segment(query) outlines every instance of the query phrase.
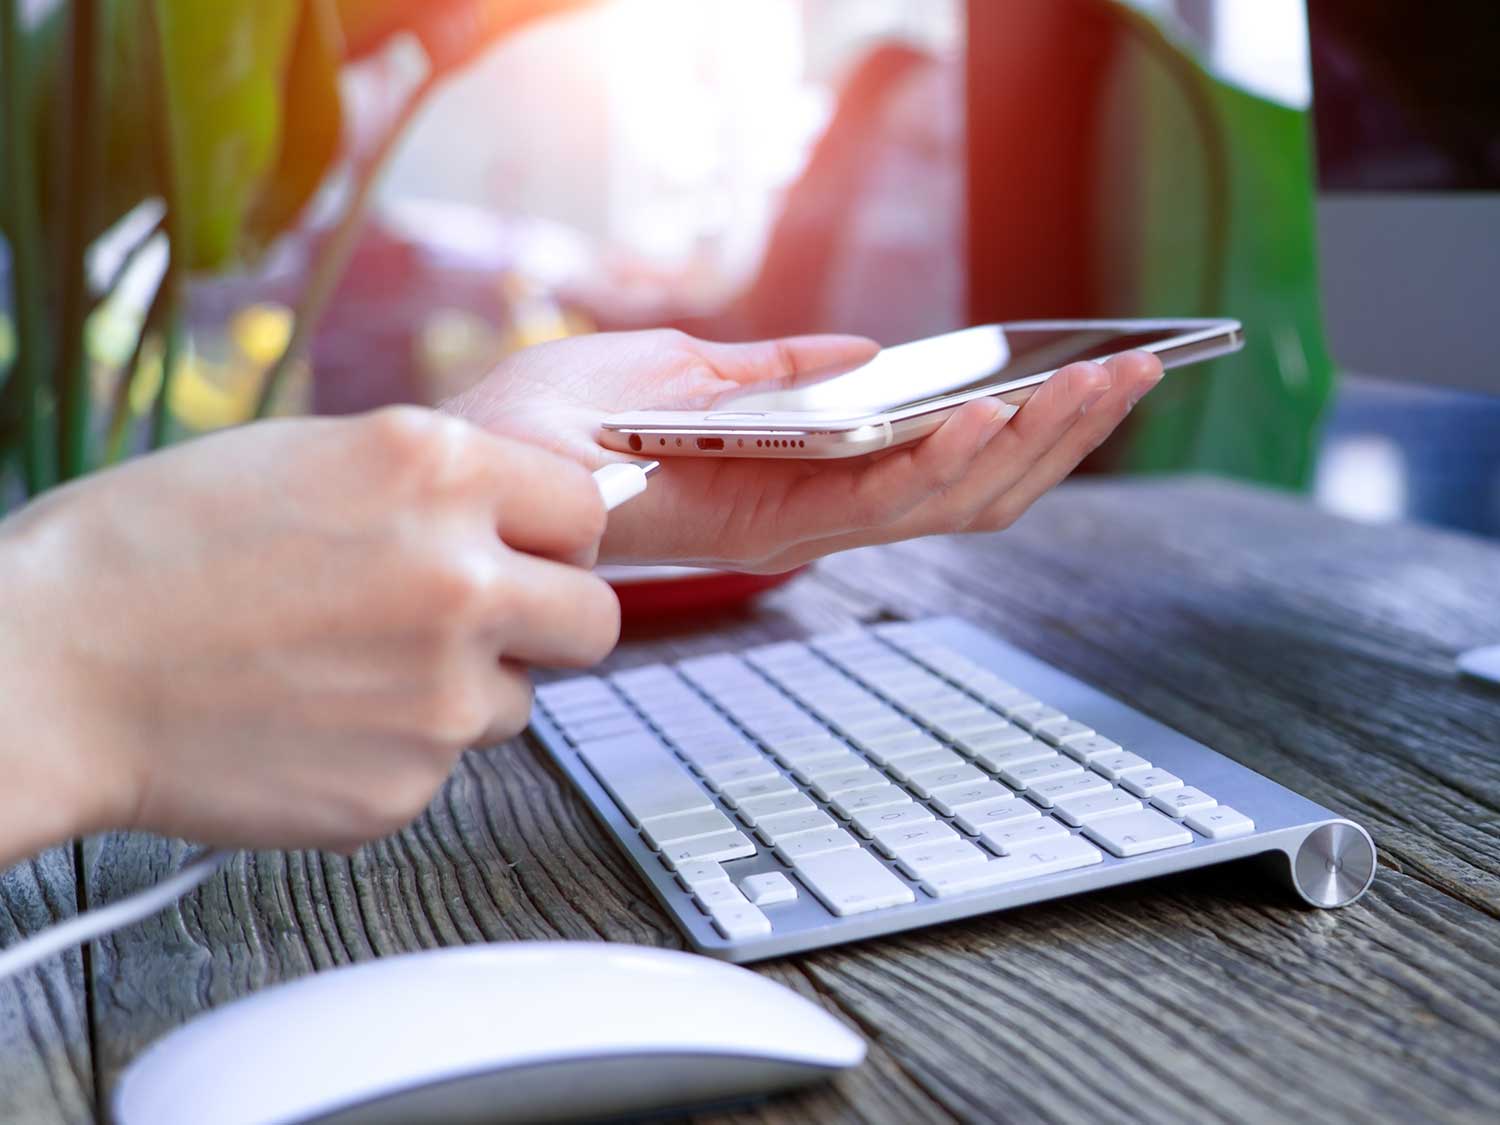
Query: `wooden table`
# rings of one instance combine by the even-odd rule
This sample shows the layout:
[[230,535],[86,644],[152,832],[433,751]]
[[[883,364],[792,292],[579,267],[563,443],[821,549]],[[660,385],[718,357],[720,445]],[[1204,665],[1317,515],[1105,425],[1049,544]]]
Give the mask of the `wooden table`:
[[[959,613],[1369,828],[1382,854],[1374,887],[1356,906],[1329,913],[1302,908],[1249,865],[1212,869],[759,966],[855,1025],[871,1042],[867,1065],[835,1084],[717,1121],[1034,1121],[1500,1120],[1500,695],[1455,676],[1455,653],[1500,638],[1500,548],[1417,528],[1374,529],[1338,521],[1288,498],[1206,481],[1071,484],[1002,536],[920,542],[835,557],[744,616],[628,640],[613,660],[619,666],[888,617]],[[175,909],[0,990],[0,1121],[91,1121],[127,1063],[147,1044],[196,1013],[281,979],[374,956],[456,942],[594,939],[678,947],[675,929],[583,806],[527,743],[471,754],[419,823],[349,859],[310,853],[245,855]],[[184,857],[183,845],[117,835],[88,843],[79,880],[68,848],[11,871],[0,883],[0,942],[157,880]]]

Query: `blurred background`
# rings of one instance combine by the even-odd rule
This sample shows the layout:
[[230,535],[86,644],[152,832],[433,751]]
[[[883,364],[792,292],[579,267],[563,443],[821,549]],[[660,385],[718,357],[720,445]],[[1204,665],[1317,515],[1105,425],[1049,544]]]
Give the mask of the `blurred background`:
[[1310,492],[1327,507],[1363,520],[1415,519],[1500,536],[1500,367],[1485,339],[1500,252],[1500,8],[1491,1],[1181,0],[229,0],[4,0],[0,316],[0,438],[7,502],[147,447],[273,412],[352,412],[395,401],[436,402],[470,384],[510,351],[565,334],[671,324],[710,338],[740,339],[803,331],[858,331],[890,344],[985,321],[1031,317],[1232,315],[1247,324],[1244,353],[1167,379],[1088,471],[1204,471]]

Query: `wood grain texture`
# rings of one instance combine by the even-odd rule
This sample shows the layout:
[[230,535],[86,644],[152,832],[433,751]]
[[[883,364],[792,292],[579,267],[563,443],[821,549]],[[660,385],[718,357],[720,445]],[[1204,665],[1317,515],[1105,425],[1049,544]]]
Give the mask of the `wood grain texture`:
[[[1250,865],[1211,869],[760,966],[840,1014],[871,1039],[871,1062],[836,1085],[708,1121],[1138,1120],[1256,1122],[1271,1120],[1485,1121],[1500,1118],[1500,694],[1457,679],[1451,658],[1464,647],[1500,639],[1500,549],[1418,529],[1373,529],[1332,520],[1291,500],[1218,483],[1090,483],[1061,489],[1004,536],[914,543],[838,556],[746,615],[632,636],[612,660],[617,667],[889,616],[964,615],[1169,724],[1369,827],[1384,860],[1371,894],[1342,912],[1307,911]],[[592,938],[677,947],[676,931],[589,814],[531,748],[521,741],[471,756],[417,825],[348,859],[303,853],[243,856],[181,906],[94,948],[96,1065],[106,1090],[142,1046],[195,1013],[272,982],[352,960],[461,941]],[[90,851],[89,898],[100,902],[156,878],[183,853],[164,841],[114,836]]]
[[[93,1120],[93,1076],[86,1016],[84,972],[82,954],[76,951],[45,962],[13,979],[0,982],[0,1122],[75,1123]],[[0,873],[0,948],[5,948],[77,913],[72,847],[59,847]]]

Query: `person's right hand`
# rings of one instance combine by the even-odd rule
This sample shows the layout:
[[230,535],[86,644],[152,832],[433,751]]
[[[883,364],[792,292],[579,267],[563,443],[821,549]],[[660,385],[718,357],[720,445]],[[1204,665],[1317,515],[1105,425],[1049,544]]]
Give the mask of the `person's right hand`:
[[394,408],[356,419],[268,422],[186,444],[59,490],[0,525],[0,700],[0,774],[12,793],[30,794],[44,821],[28,840],[0,839],[0,861],[78,832],[125,826],[236,846],[322,846],[345,850],[402,826],[424,808],[465,747],[517,733],[527,721],[532,696],[524,665],[580,667],[602,660],[618,639],[618,605],[609,586],[575,563],[592,561],[607,518],[588,470],[545,450],[494,437],[461,420],[414,408]]

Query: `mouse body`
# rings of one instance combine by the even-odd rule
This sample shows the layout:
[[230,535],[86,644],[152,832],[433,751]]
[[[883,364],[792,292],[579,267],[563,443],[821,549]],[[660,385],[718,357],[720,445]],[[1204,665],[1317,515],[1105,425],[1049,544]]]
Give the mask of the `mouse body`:
[[693,954],[612,944],[536,942],[449,948],[380,959],[318,973],[255,993],[195,1019],[158,1040],[128,1067],[114,1095],[113,1108],[120,1125],[338,1123],[571,1121],[737,1101],[817,1081],[863,1061],[864,1040],[809,1000],[754,972]]

